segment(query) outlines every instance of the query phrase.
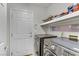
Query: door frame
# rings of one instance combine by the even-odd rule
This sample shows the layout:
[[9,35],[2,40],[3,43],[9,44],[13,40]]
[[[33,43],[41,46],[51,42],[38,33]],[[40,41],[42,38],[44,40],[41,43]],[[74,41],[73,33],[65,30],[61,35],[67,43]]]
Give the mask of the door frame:
[[[11,49],[11,38],[12,40],[11,35],[12,37],[11,30],[11,21],[12,15],[12,11],[15,10],[27,11],[29,10],[15,8],[10,8],[10,20],[8,21],[10,21],[9,25],[10,23],[9,30],[10,28],[9,37],[9,51],[10,49],[9,53],[10,51],[10,56],[12,56]],[[29,11],[30,12],[32,13],[33,26],[32,36],[33,40],[34,40],[34,20],[33,16],[33,11]],[[33,47],[33,56],[34,54],[35,56],[35,52],[34,51],[35,51]],[[36,41],[34,41],[34,42],[35,42]],[[33,44],[34,46],[34,43]]]

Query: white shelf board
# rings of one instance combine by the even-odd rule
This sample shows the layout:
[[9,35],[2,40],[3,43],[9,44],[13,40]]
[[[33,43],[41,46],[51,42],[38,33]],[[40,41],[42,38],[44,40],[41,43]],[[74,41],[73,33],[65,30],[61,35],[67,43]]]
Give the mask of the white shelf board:
[[[68,21],[70,17],[71,18],[78,16],[79,16],[79,11],[78,11],[71,13],[67,15],[57,18],[53,19],[53,20],[40,24],[41,26],[53,23],[61,21],[64,21],[68,19]],[[72,19],[70,19],[70,20],[71,20]]]

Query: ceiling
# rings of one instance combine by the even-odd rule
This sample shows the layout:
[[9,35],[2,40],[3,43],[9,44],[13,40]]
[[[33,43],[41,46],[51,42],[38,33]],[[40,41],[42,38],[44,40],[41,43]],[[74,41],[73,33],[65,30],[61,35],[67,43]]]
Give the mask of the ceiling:
[[52,4],[50,3],[32,3],[32,5],[36,5],[42,7],[48,7]]
[[53,3],[7,3],[9,4],[13,4],[17,5],[17,4],[22,5],[31,6],[29,5],[33,6],[44,7],[48,7]]
[[41,7],[48,7],[53,3],[26,3],[24,4],[29,5]]

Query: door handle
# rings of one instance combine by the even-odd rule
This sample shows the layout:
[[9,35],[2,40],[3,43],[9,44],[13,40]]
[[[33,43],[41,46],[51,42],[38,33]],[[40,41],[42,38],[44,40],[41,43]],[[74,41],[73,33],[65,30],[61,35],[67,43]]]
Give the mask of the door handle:
[[5,46],[4,49],[5,50],[8,48]]
[[11,37],[13,37],[13,33],[11,33]]

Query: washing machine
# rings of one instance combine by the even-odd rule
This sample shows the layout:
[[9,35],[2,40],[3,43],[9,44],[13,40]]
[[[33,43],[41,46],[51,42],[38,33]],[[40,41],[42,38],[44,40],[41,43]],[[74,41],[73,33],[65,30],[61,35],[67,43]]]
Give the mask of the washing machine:
[[53,39],[46,39],[44,42],[44,50],[43,55],[46,56],[57,56],[56,51],[56,45],[53,44],[51,40]]

